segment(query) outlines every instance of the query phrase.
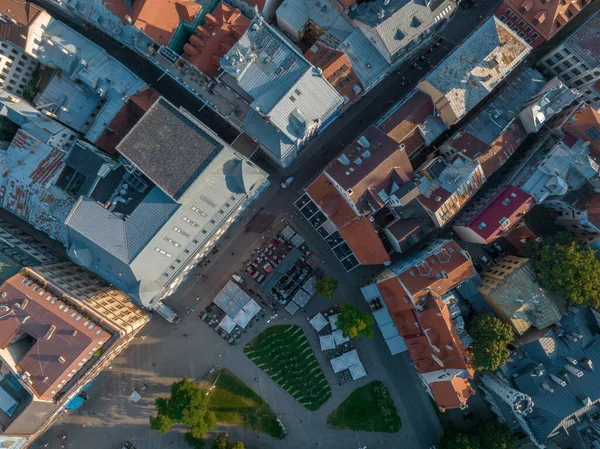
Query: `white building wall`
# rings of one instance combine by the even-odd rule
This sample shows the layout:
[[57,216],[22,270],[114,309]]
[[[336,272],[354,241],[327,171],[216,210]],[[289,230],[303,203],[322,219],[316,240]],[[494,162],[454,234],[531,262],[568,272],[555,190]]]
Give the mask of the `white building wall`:
[[24,53],[21,49],[6,41],[0,42],[0,87],[12,93],[22,96],[24,87],[31,81],[32,75],[37,66],[37,61]]

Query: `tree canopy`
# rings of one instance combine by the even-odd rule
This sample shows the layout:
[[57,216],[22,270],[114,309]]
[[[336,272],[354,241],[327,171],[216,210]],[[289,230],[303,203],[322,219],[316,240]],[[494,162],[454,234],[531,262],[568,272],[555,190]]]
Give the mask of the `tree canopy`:
[[475,369],[495,371],[504,364],[509,355],[507,345],[512,341],[514,336],[512,328],[507,324],[490,314],[476,315],[469,329],[469,333],[473,339],[473,352]]
[[316,287],[317,292],[322,296],[327,297],[325,298],[333,299],[336,290],[338,286],[338,282],[336,279],[328,277],[322,277],[317,280]]
[[220,435],[213,440],[211,447],[211,449],[244,449],[244,444],[240,441],[234,443],[229,441],[227,437]]
[[163,434],[168,432],[175,423],[180,423],[185,425],[190,428],[190,433],[193,438],[201,438],[210,430],[217,429],[217,422],[214,413],[208,410],[209,397],[206,391],[198,387],[196,383],[184,377],[181,381],[175,382],[171,387],[171,396],[168,398],[156,398],[155,403],[158,415],[149,417],[151,429],[160,431]]
[[495,420],[493,421],[484,421],[471,431],[467,432],[461,432],[454,430],[448,431],[442,435],[438,445],[439,449],[512,449],[516,448],[516,441],[514,436],[508,428],[501,422]]
[[577,305],[584,307],[590,306],[595,308],[600,306],[600,263],[595,257],[595,251],[589,248],[585,248],[579,243],[573,240],[572,235],[567,233],[560,233],[545,240],[540,249],[539,257],[533,261],[539,274],[543,287],[555,292]]
[[342,332],[345,337],[354,338],[360,335],[372,338],[373,334],[372,325],[374,322],[373,316],[367,312],[361,312],[353,305],[344,303],[340,303],[340,312],[337,323]]

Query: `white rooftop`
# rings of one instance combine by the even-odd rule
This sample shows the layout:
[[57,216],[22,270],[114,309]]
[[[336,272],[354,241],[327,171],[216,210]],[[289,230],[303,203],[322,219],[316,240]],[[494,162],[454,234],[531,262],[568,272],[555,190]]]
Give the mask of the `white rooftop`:
[[317,332],[321,330],[329,324],[328,322],[320,312],[319,314],[315,315],[310,321],[310,323]]

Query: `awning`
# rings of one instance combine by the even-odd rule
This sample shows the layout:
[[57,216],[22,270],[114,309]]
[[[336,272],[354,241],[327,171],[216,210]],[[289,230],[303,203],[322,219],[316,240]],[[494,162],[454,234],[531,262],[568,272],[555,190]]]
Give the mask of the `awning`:
[[226,315],[219,325],[219,327],[220,327],[228,333],[231,333],[235,327],[236,326],[236,322],[231,318],[227,315]]
[[316,315],[310,320],[310,323],[315,329],[318,332],[328,325],[329,324],[327,320],[325,319],[321,313],[320,313]]
[[333,335],[329,334],[330,335],[320,336],[320,343],[322,351],[334,349],[336,346]]
[[394,355],[407,351],[407,347],[405,342],[403,338],[399,336],[393,338],[385,341],[392,355]]

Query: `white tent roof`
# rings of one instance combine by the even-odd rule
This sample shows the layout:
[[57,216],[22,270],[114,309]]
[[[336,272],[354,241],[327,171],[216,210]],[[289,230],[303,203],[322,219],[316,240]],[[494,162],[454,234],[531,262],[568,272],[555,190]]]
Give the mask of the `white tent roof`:
[[343,336],[343,331],[338,329],[339,330],[334,331],[332,334],[334,337],[336,344],[336,345],[340,345],[350,340],[350,338],[346,337]]
[[261,307],[258,305],[254,299],[250,299],[250,300],[243,308],[243,309],[251,318],[261,311]]
[[329,318],[330,323],[333,330],[337,330],[338,329],[337,324],[339,313],[335,315],[331,315]]
[[345,369],[347,369],[354,365],[360,364],[361,363],[356,350],[352,350],[338,357],[331,360],[332,367],[335,374]]
[[303,290],[299,289],[293,297],[292,300],[301,307],[304,307],[308,302],[311,296]]
[[235,327],[236,326],[236,322],[231,318],[227,315],[226,314],[224,318],[219,325],[219,327],[220,327],[228,333],[231,333]]
[[292,315],[299,309],[298,305],[295,302],[291,301],[286,305],[285,309]]
[[349,369],[352,379],[355,380],[360,378],[366,376],[366,372],[362,363],[358,363],[349,367]]
[[320,342],[321,348],[323,351],[333,349],[337,346],[336,345],[334,339],[334,338],[331,334],[323,336],[320,336]]
[[235,317],[233,320],[234,322],[244,328],[247,326],[251,319],[251,316],[243,310],[240,310],[240,311]]
[[315,276],[311,276],[302,286],[302,289],[307,292],[310,296],[314,295],[316,292],[316,286],[317,280]]
[[328,325],[328,321],[325,319],[321,313],[320,313],[316,315],[310,320],[310,324],[315,328],[315,330],[319,331]]

